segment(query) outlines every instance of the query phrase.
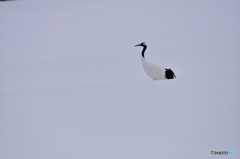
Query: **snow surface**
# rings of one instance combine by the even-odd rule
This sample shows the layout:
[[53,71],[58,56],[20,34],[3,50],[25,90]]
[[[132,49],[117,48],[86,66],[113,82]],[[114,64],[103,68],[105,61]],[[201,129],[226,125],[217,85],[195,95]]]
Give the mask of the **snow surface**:
[[[209,151],[240,151],[240,87],[239,83],[240,73],[240,29],[240,0],[181,0],[128,0],[114,1],[104,0],[100,1],[88,0],[16,0],[0,2],[0,128],[0,159],[154,159],[179,158],[183,159],[232,158],[239,158],[239,156],[211,156]],[[178,79],[153,81],[145,73],[142,67],[140,55],[142,51],[133,47],[143,41],[147,42],[146,60],[174,70]]]

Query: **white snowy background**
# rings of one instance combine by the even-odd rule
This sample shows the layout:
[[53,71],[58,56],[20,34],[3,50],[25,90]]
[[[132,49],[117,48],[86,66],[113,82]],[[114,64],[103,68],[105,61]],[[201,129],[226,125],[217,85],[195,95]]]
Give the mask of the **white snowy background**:
[[[239,158],[239,156],[211,156],[209,151],[240,151],[240,86],[239,82],[240,74],[240,0],[129,0],[114,1],[106,0],[15,0],[15,1],[0,1],[0,159],[154,159],[179,158],[184,159],[231,158]],[[154,81],[147,76],[143,70],[140,57],[142,48],[133,47],[144,41],[148,46],[145,56],[147,60],[173,70],[178,79]]]

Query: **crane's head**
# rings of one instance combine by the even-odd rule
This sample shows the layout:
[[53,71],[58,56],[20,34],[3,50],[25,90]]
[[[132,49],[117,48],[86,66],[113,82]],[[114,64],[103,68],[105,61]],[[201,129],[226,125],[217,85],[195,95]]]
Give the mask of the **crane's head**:
[[142,44],[135,45],[135,47],[140,46],[146,46],[146,43],[144,42],[140,43]]

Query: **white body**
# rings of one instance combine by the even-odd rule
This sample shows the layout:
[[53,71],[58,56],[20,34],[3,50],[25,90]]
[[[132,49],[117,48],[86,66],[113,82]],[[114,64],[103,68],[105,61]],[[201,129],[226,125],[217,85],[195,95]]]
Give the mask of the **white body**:
[[143,67],[147,75],[154,80],[157,80],[166,79],[165,76],[165,68],[149,62],[144,58],[141,55],[141,59],[142,61]]

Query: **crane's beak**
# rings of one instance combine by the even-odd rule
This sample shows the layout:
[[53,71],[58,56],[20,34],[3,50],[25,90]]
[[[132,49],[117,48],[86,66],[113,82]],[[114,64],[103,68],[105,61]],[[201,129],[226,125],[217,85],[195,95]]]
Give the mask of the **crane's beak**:
[[135,45],[134,47],[141,46],[141,44],[137,44],[139,45]]

